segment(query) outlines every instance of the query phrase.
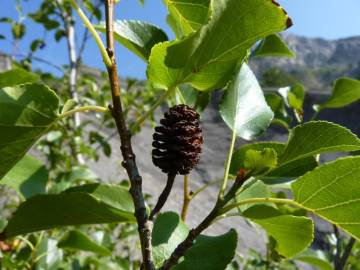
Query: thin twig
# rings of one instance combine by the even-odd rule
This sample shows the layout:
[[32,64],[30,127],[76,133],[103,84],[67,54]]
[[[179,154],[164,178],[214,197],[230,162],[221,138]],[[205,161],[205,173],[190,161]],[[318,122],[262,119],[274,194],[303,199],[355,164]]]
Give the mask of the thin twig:
[[191,193],[190,198],[191,196],[191,200],[193,199],[199,194],[209,187],[216,184],[220,183],[222,180],[223,179],[218,179],[216,180],[210,181]]
[[115,59],[113,18],[114,4],[113,0],[105,0],[106,27],[107,55],[111,62],[110,66],[106,64],[109,77],[111,89],[113,105],[109,107],[116,124],[117,129],[120,137],[123,160],[122,165],[126,170],[130,180],[130,193],[133,199],[135,208],[135,215],[137,222],[143,260],[142,268],[148,270],[155,269],[152,260],[152,248],[151,243],[152,223],[148,218],[142,188],[142,178],[139,173],[135,159],[135,155],[132,148],[130,131],[127,128],[124,117],[121,101],[119,77],[118,78],[117,65]]
[[[50,61],[48,61],[40,57],[36,57],[38,56],[31,55],[30,59],[39,62],[43,63],[52,67],[56,69],[62,73],[66,73],[65,72],[64,68],[58,65],[57,65]],[[22,53],[16,53],[15,56],[17,57],[21,57],[25,58],[28,56]]]
[[159,213],[162,208],[166,202],[169,196],[172,189],[173,185],[176,175],[174,174],[168,174],[168,177],[166,185],[164,189],[160,195],[156,204],[149,217],[150,220],[153,220],[154,216],[158,213]]
[[187,212],[191,199],[192,198],[189,191],[189,176],[187,175],[184,176],[184,180],[183,193],[184,191],[183,198],[183,204],[181,213],[181,217],[184,222],[186,220]]

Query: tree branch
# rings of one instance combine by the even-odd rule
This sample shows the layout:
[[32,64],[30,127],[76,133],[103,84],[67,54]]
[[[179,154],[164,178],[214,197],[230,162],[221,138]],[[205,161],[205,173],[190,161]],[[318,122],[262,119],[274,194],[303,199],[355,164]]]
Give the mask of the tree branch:
[[106,36],[107,46],[106,50],[111,61],[111,65],[107,67],[110,82],[113,105],[109,107],[116,124],[117,129],[120,137],[123,160],[122,165],[126,170],[130,180],[131,185],[130,189],[130,193],[133,199],[135,208],[135,216],[137,220],[139,236],[140,238],[143,261],[142,268],[148,270],[154,269],[152,261],[152,248],[151,243],[152,223],[148,218],[142,190],[142,178],[139,173],[135,159],[135,155],[132,148],[131,139],[131,135],[127,127],[125,122],[121,100],[118,74],[114,51],[113,20],[113,15],[114,5],[113,0],[105,0],[106,26]]
[[222,208],[235,196],[237,191],[241,188],[242,184],[247,180],[249,176],[244,176],[246,175],[239,174],[236,179],[233,185],[226,195],[222,198],[218,198],[217,202],[212,210],[204,220],[195,228],[191,230],[185,240],[177,246],[177,247],[171,255],[169,259],[165,261],[163,265],[159,270],[167,270],[171,269],[175,265],[176,265],[178,261],[193,244],[194,240],[200,235],[200,233],[210,226],[213,222],[221,213]]
[[168,174],[168,177],[166,185],[164,189],[160,195],[156,204],[150,215],[149,219],[152,220],[157,213],[159,213],[162,208],[166,202],[169,196],[172,189],[173,184],[176,176],[175,174]]

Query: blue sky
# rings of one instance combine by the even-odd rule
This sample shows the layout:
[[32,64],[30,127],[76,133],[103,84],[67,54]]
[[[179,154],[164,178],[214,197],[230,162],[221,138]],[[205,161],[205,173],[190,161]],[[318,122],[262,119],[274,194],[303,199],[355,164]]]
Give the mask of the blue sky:
[[[329,39],[334,39],[360,35],[360,0],[277,0],[288,12],[294,21],[294,26],[287,32],[309,37],[319,37]],[[164,29],[172,37],[170,30],[165,21],[167,11],[161,0],[145,0],[145,5],[141,6],[137,0],[121,0],[116,9],[116,18],[121,19],[135,19],[147,21],[157,25]],[[121,77],[129,76],[142,79],[145,78],[145,64],[130,52],[119,46],[117,49],[117,59],[120,67],[119,71]],[[42,51],[38,52],[36,55],[60,65],[67,63],[66,43],[63,41],[56,45],[53,41],[53,33],[48,33],[45,38],[49,43],[47,47]],[[28,50],[30,42],[34,39],[44,37],[44,33],[40,27],[29,20],[27,33],[20,45],[19,51],[25,52]],[[99,68],[103,67],[97,48],[93,41],[90,41],[84,55],[84,62],[88,65]],[[15,8],[15,0],[1,0],[0,11],[0,18],[5,16],[17,18],[17,14]],[[25,2],[24,12],[31,12],[35,11],[41,1],[39,0],[29,0]],[[12,49],[12,44],[8,41],[0,40],[0,51],[10,53]],[[10,35],[10,30],[8,26],[4,24],[0,24],[0,34]],[[45,64],[36,64],[35,67],[39,67],[52,72],[57,72]],[[80,40],[82,29],[80,23],[78,29],[78,37]]]

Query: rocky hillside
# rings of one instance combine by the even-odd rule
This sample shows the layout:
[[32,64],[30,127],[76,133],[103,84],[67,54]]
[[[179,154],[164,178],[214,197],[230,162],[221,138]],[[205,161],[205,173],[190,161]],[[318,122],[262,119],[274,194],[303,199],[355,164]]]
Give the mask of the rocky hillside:
[[355,78],[360,78],[360,37],[352,37],[344,39],[334,40],[327,40],[319,38],[308,38],[297,36],[291,34],[287,34],[282,36],[288,45],[296,53],[297,57],[291,59],[285,58],[264,58],[253,60],[253,67],[259,78],[262,78],[264,73],[271,68],[276,68],[291,75],[297,80],[305,85],[308,90],[314,90],[329,91],[333,81],[342,76],[349,76]]

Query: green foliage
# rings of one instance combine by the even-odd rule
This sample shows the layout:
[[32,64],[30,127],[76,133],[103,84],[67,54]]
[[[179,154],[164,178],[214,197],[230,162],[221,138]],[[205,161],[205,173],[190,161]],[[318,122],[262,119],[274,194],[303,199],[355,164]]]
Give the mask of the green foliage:
[[355,151],[360,149],[360,141],[355,135],[345,128],[329,122],[321,121],[312,121],[298,126],[291,130],[290,136],[283,154],[279,158],[279,163],[282,164],[288,163],[292,161],[322,153]]
[[0,126],[4,129],[0,134],[0,178],[2,178],[26,153],[33,144],[45,133],[58,117],[59,100],[55,93],[48,87],[40,84],[27,84],[13,87],[7,87],[0,89]]
[[33,73],[27,71],[23,69],[17,68],[19,69],[11,69],[11,70],[0,73],[0,89],[4,88],[5,87],[14,86],[27,83],[34,83],[38,81],[39,79],[37,75]]
[[207,22],[209,18],[210,8],[210,0],[187,0],[183,1],[175,0],[163,0],[168,9],[170,13],[168,16],[168,20],[174,32],[180,37],[186,36],[193,32],[197,31],[199,29]]
[[[307,157],[284,164],[278,164],[271,170],[265,174],[260,178],[268,184],[275,184],[280,183],[287,182],[294,179],[315,168],[318,164],[315,159],[316,158],[312,157]],[[285,145],[281,143],[273,142],[260,142],[258,143],[248,144],[241,147],[234,152],[232,157],[229,174],[236,175],[239,170],[246,167],[244,163],[246,157],[246,153],[251,150],[259,151],[263,151],[268,148],[273,149],[276,153],[277,158],[282,155],[285,149]]]
[[63,226],[68,226],[88,224],[98,224],[118,222],[134,222],[135,218],[133,215],[133,203],[130,195],[127,195],[127,191],[119,186],[114,186],[109,194],[110,187],[95,185],[73,188],[63,193],[50,195],[38,195],[33,197],[22,203],[9,221],[5,231],[5,237],[12,237],[21,234],[51,229]]
[[12,33],[13,37],[15,40],[19,40],[23,38],[26,32],[26,26],[24,24],[20,23],[14,23],[12,26]]
[[42,162],[35,158],[29,155],[26,155],[5,175],[0,184],[9,186],[13,188],[20,194],[22,198],[26,199],[35,195],[45,193],[46,189],[46,185],[49,177],[48,172],[45,166]]
[[184,260],[174,267],[174,270],[210,270],[225,269],[226,267],[231,261],[234,256],[237,243],[237,235],[236,231],[232,229],[225,234],[218,236],[208,236],[200,235],[195,241],[193,246],[186,252],[184,256]]
[[211,92],[196,91],[196,89],[195,89],[188,84],[184,84],[179,86],[178,91],[176,91],[176,95],[177,103],[181,104],[182,103],[187,105],[195,109],[198,113],[202,113],[206,108],[210,101],[211,97]]
[[270,107],[271,109],[274,113],[274,118],[272,124],[278,124],[288,129],[290,124],[292,120],[289,116],[286,109],[284,99],[282,98],[278,95],[274,93],[268,93],[266,94],[265,95],[265,99],[267,103]]
[[45,237],[38,242],[37,250],[36,250],[34,255],[38,260],[36,263],[36,267],[43,269],[53,270],[58,269],[63,259],[63,252],[57,246],[57,240],[50,238]]
[[273,34],[274,35],[270,35],[263,40],[258,46],[252,54],[256,57],[266,57],[270,56],[277,57],[287,57],[291,58],[295,57],[295,53],[291,50],[281,38],[279,35]]
[[359,209],[359,204],[360,192],[358,188],[354,187],[354,184],[360,176],[359,166],[360,162],[360,157],[347,157],[325,164],[306,174],[292,184],[292,189],[295,201],[304,208],[314,213],[336,225],[356,238],[360,238],[359,216],[351,213],[356,213]]
[[296,84],[292,86],[279,89],[279,92],[283,97],[287,106],[298,111],[302,112],[304,100],[305,98],[305,91],[304,87],[300,84]]
[[314,266],[321,270],[332,270],[333,268],[329,261],[328,260],[324,255],[322,252],[318,251],[318,252],[309,250],[295,257],[296,260],[299,261],[304,262],[306,263]]
[[[167,36],[163,30],[154,25],[144,22],[132,20],[117,20],[114,25],[115,37],[118,42],[123,45],[138,56],[145,61],[148,61],[151,51],[152,47],[159,42],[163,42],[168,40]],[[96,28],[104,33],[106,28],[104,23],[96,27]]]
[[[251,181],[250,183],[245,183],[242,191],[235,197],[234,201],[239,201],[248,199],[253,198],[270,198],[271,196],[270,190],[269,187],[259,180],[255,181]],[[262,205],[262,203],[256,203],[252,204],[248,204],[238,207],[238,210],[242,213],[246,211],[248,209],[255,205]]]
[[160,215],[156,220],[154,226],[152,237],[153,250],[153,254],[155,265],[160,266],[162,262],[166,260],[171,254],[180,242],[184,240],[188,234],[189,230],[177,214],[173,212],[167,212]]
[[[178,270],[183,269],[191,270],[214,269],[225,269],[226,265],[229,264],[233,257],[236,248],[237,240],[237,236],[236,231],[232,230],[221,236],[212,237],[200,235],[195,241],[194,245],[185,253],[183,261],[174,268]],[[177,214],[172,212],[167,212],[160,215],[155,222],[152,241],[154,249],[153,253],[156,265],[161,265],[162,262],[169,257],[178,244],[185,239],[189,232],[189,230]]]
[[92,252],[101,255],[105,256],[109,256],[111,255],[111,251],[97,243],[92,239],[82,232],[78,230],[72,230],[67,232],[66,232],[59,241],[57,245],[59,248],[71,250],[78,250]]
[[[244,1],[230,0],[224,1],[212,1],[212,14],[208,24],[204,25],[196,32],[181,40],[157,44],[153,49],[149,60],[149,64],[147,72],[148,78],[155,88],[170,89],[181,83],[187,82],[199,90],[212,90],[218,88],[223,87],[231,77],[238,61],[245,57],[249,48],[258,40],[270,34],[278,32],[287,28],[288,17],[279,7],[272,2],[261,0],[248,0]],[[251,26],[248,31],[244,31],[249,24]],[[257,24],[258,21],[262,21],[265,23]],[[231,29],[231,34],[228,33],[228,29]],[[207,75],[212,73],[212,77]],[[232,18],[238,18],[236,21]]]
[[252,175],[256,175],[261,174],[265,172],[270,169],[275,168],[277,164],[277,153],[274,149],[270,148],[266,148],[261,151],[253,150],[251,149],[246,152],[244,162],[244,167],[252,173]]
[[257,205],[245,210],[244,215],[249,218],[254,222],[262,226],[268,233],[271,236],[276,240],[276,250],[282,255],[286,257],[293,257],[307,248],[311,243],[313,239],[314,229],[312,220],[309,218],[282,214],[279,210],[271,207],[260,205],[262,206]]
[[331,97],[324,103],[320,105],[317,105],[317,110],[320,111],[324,109],[331,108],[340,108],[346,106],[359,100],[360,98],[360,81],[349,78],[341,78],[336,81],[333,89]]
[[257,136],[264,132],[270,124],[273,117],[273,113],[267,104],[264,98],[263,93],[257,81],[255,76],[247,65],[244,63],[238,72],[232,83],[230,84],[223,97],[220,104],[220,112],[223,119],[226,123],[236,134],[238,136],[248,140],[254,139]]

